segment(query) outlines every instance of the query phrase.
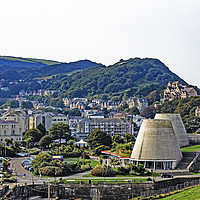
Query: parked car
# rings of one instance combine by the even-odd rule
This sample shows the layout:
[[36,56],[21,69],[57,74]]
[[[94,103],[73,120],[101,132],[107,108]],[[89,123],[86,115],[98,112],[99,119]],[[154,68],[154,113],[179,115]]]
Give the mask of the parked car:
[[31,167],[30,166],[29,171],[33,172],[31,171],[34,171],[33,167]]
[[172,174],[164,173],[160,175],[162,176],[160,177],[165,178],[173,178],[174,176]]
[[31,161],[35,158],[31,157],[27,157],[27,158],[24,159],[31,162],[33,162]]
[[30,170],[28,169],[32,167],[32,165],[30,164],[25,164],[24,167],[26,170]]
[[27,160],[23,160],[22,162],[22,166],[29,164],[32,164],[32,161]]
[[17,156],[24,157],[29,156],[29,154],[27,153],[16,153]]

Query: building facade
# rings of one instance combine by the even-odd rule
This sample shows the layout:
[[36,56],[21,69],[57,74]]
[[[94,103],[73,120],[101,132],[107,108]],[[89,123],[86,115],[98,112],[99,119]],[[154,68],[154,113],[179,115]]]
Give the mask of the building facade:
[[80,121],[79,122],[77,128],[77,133],[79,137],[81,137],[85,138],[95,129],[99,129],[106,132],[108,134],[112,136],[115,135],[124,135],[130,133],[132,133],[131,124],[131,123],[124,121],[126,120],[120,119],[102,118],[95,118],[91,119],[85,118]]
[[13,142],[16,141],[20,141],[18,142],[22,141],[23,135],[22,129],[20,127],[20,123],[16,122],[17,121],[5,120],[0,120],[0,143],[5,143],[5,139],[9,139],[13,141]]
[[198,94],[196,90],[192,87],[191,86],[183,85],[177,81],[171,83],[169,82],[167,86],[167,87],[164,91],[164,101],[168,101],[168,100],[170,101],[175,98],[182,99],[194,96],[197,96]]
[[40,123],[45,127],[46,131],[47,131],[51,128],[52,124],[52,116],[50,114],[46,113],[35,113],[35,114],[33,113],[30,117],[29,115],[29,119],[28,123],[29,121],[28,125],[29,129],[36,128],[37,128]]
[[141,112],[145,109],[144,108],[148,107],[148,102],[146,98],[141,98],[133,97],[131,98],[130,98],[128,102],[129,108],[137,107],[140,112]]

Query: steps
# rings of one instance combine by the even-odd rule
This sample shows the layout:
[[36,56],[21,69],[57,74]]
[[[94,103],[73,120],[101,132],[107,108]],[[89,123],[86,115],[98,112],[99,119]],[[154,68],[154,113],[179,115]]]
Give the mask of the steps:
[[176,168],[177,169],[183,170],[187,168],[190,163],[192,162],[196,155],[195,152],[183,152],[182,155],[183,153],[183,157],[181,161]]

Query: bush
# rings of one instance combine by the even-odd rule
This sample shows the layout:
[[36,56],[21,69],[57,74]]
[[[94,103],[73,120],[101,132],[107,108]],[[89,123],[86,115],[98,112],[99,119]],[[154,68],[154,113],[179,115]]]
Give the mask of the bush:
[[98,156],[99,155],[101,154],[101,151],[110,149],[108,146],[102,145],[97,147],[93,150],[93,154]]
[[126,168],[122,166],[118,168],[118,174],[124,175],[129,174],[130,169],[128,168]]
[[104,165],[103,168],[101,165],[97,165],[93,170],[92,168],[91,175],[96,176],[102,176],[100,177],[111,176],[116,175],[117,173],[116,171],[112,170],[113,169],[109,166]]
[[63,170],[61,168],[52,166],[45,166],[47,167],[43,167],[39,169],[39,170],[42,175],[51,176],[55,176],[55,174],[58,175],[62,175],[63,174]]
[[96,176],[103,176],[104,175],[103,168],[101,165],[97,165],[93,170],[92,168],[91,175]]
[[200,130],[199,128],[196,132],[196,134],[200,134]]
[[90,156],[87,154],[89,153],[83,152],[81,156],[81,158],[86,159],[90,159]]
[[40,149],[32,148],[34,149],[29,149],[27,152],[31,155],[36,155],[40,153],[42,151]]
[[16,182],[16,179],[13,177],[9,177],[11,178],[4,178],[3,181],[12,183]]

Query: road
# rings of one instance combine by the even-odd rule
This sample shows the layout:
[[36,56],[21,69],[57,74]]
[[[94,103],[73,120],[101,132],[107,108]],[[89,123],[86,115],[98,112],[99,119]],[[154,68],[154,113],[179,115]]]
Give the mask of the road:
[[[61,177],[54,177],[50,178],[44,177],[36,177],[32,175],[32,173],[24,169],[21,165],[22,160],[23,160],[27,157],[21,157],[17,158],[11,158],[11,160],[10,167],[13,169],[17,169],[15,170],[16,174],[15,176],[17,179],[17,183],[22,184],[26,183],[29,184],[33,183],[33,182],[37,184],[41,184],[44,182],[54,181],[55,179],[57,180]],[[81,177],[85,174],[87,174],[91,171],[87,171],[85,172],[79,173],[68,176],[65,176],[61,178],[63,179],[88,179],[88,177]],[[121,179],[128,178],[126,179],[132,178],[130,179],[144,178],[148,178],[146,177],[105,177],[108,178],[117,179]],[[200,179],[200,175],[184,175],[180,176],[175,176],[178,177],[199,177]],[[93,179],[98,179],[101,177],[90,177],[91,181]],[[156,180],[164,180],[164,179],[160,177],[156,177]],[[26,174],[26,176],[23,175]],[[166,174],[166,171],[165,172]]]

